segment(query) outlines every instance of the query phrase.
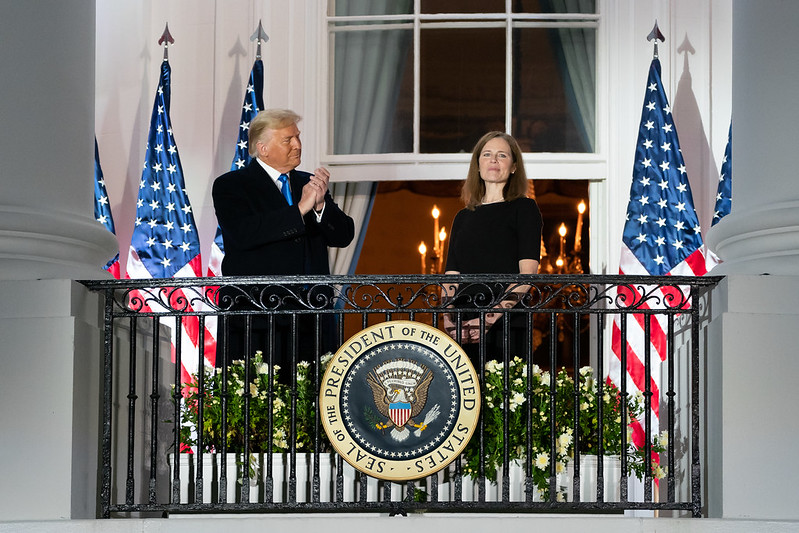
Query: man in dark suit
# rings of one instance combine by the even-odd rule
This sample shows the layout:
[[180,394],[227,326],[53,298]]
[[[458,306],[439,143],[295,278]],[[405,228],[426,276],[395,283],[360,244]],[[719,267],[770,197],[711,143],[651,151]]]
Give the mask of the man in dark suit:
[[[212,192],[216,215],[222,232],[225,254],[222,264],[222,273],[226,276],[329,274],[328,247],[346,247],[354,238],[354,221],[336,205],[328,191],[330,174],[326,168],[317,168],[313,174],[296,170],[301,161],[301,146],[298,114],[288,110],[268,109],[259,113],[249,126],[249,152],[253,159],[245,168],[226,173],[215,180]],[[315,323],[313,314],[297,314],[298,334],[291,339],[291,315],[276,316],[276,339],[273,363],[287,366],[292,360],[291,353],[296,345],[299,359],[313,360]],[[229,359],[243,358],[245,350],[263,350],[267,359],[268,336],[267,319],[254,317],[250,346],[245,346],[244,320],[232,320],[229,338]],[[276,296],[283,299],[278,309],[308,309],[285,295],[287,291],[276,291],[262,296]],[[326,319],[322,324],[322,352],[332,349],[332,323]],[[227,290],[221,294],[234,296],[241,291]],[[245,304],[239,303],[236,308],[248,308]],[[291,289],[304,291],[300,286]]]

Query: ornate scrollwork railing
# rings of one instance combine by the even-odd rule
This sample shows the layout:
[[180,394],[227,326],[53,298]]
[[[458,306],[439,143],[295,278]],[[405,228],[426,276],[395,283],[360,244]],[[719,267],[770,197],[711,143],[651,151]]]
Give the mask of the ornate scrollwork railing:
[[[345,309],[349,312],[392,311],[438,311],[459,308],[454,302],[460,302],[464,308],[489,310],[521,286],[530,287],[518,301],[519,307],[528,310],[604,312],[683,312],[691,308],[691,300],[717,283],[716,277],[596,276],[491,275],[489,279],[481,275],[433,276],[403,276],[288,276],[193,278],[146,280],[94,280],[82,282],[88,287],[112,297],[114,315],[121,316],[136,314],[182,314],[213,315],[245,309],[260,312],[315,312],[329,308]],[[443,297],[449,287],[455,287],[449,298]]]
[[[700,420],[699,397],[700,322],[706,319],[708,293],[722,278],[585,275],[407,275],[399,276],[275,276],[82,281],[86,287],[104,296],[104,369],[101,506],[103,516],[139,512],[325,512],[330,511],[403,513],[414,510],[516,512],[541,511],[619,512],[626,509],[673,510],[700,516]],[[345,494],[341,457],[328,484],[336,492],[327,501],[320,494],[319,412],[309,428],[314,446],[307,501],[297,500],[297,463],[301,450],[288,449],[284,500],[262,496],[273,492],[272,460],[258,459],[268,465],[263,482],[251,491],[226,475],[220,463],[207,471],[196,463],[185,472],[178,467],[179,460],[201,461],[220,450],[189,456],[182,450],[181,391],[188,376],[195,375],[201,392],[208,374],[196,370],[215,362],[234,362],[243,352],[234,352],[232,337],[241,336],[245,361],[250,361],[259,341],[275,355],[281,350],[294,354],[283,361],[296,371],[301,340],[316,348],[310,362],[320,366],[325,324],[333,325],[333,348],[372,323],[398,319],[421,321],[443,330],[446,323],[455,340],[461,342],[462,325],[478,316],[479,338],[468,353],[481,373],[494,358],[508,368],[517,357],[529,368],[563,369],[575,377],[580,366],[592,365],[596,374],[605,372],[606,362],[612,358],[609,333],[614,314],[622,316],[618,328],[624,340],[628,321],[640,323],[644,337],[660,326],[671,358],[660,400],[670,415],[664,426],[673,432],[663,459],[670,473],[660,485],[667,497],[653,497],[651,473],[644,479],[649,485],[640,500],[628,497],[625,477],[618,500],[558,501],[553,490],[543,502],[532,498],[532,473],[536,467],[529,455],[522,471],[524,498],[510,498],[508,449],[502,466],[503,474],[495,501],[487,501],[484,484],[470,500],[462,491],[469,482],[457,458],[448,480],[434,476],[423,482],[427,500],[415,501],[420,487],[409,481],[398,498],[387,483],[378,498],[370,497],[372,479],[364,475],[353,478],[361,493],[349,499]],[[504,347],[492,352],[486,347],[491,313],[505,314]],[[518,353],[509,353],[510,316],[521,317],[525,348]],[[278,322],[287,327],[290,336],[281,349],[274,343]],[[223,331],[227,340],[208,350],[207,338]],[[560,478],[553,462],[546,466],[552,489]],[[219,496],[228,482],[239,488],[235,498]],[[648,409],[656,394],[646,389],[642,402]],[[450,497],[439,497],[439,483],[449,483]],[[510,391],[505,383],[503,411],[511,405]],[[689,390],[679,390],[672,377],[679,374]],[[287,401],[296,407],[300,399],[295,389]],[[575,473],[574,491],[579,493],[579,472]],[[528,387],[523,394],[527,403],[534,391]],[[241,390],[247,402],[254,401],[249,392]],[[553,424],[549,442],[557,443]],[[299,424],[293,411],[290,429]],[[262,360],[272,366],[270,354]],[[185,327],[189,333],[174,335]],[[622,385],[622,398],[629,396]]]

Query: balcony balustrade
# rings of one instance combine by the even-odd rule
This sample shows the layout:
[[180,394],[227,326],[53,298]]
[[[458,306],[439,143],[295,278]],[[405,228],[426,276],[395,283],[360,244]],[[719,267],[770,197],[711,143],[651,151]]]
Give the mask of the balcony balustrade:
[[[157,516],[181,513],[379,512],[541,512],[701,514],[701,325],[706,318],[710,290],[721,278],[648,277],[589,275],[405,275],[395,276],[260,277],[82,281],[85,286],[104,295],[104,348],[100,504],[102,517]],[[413,321],[449,334],[467,352],[480,381],[481,411],[471,440],[465,451],[444,468],[419,479],[397,481],[372,476],[355,469],[330,443],[317,399],[332,355],[363,329],[390,321]],[[645,388],[636,393],[625,379],[606,380],[612,362],[622,369],[639,360]],[[630,423],[637,426],[642,445],[636,446]],[[493,312],[504,318],[493,325]]]

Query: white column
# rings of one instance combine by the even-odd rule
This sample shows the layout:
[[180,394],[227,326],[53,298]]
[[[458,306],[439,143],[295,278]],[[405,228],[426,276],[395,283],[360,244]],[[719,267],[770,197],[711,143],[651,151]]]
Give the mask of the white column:
[[799,70],[799,55],[789,41],[799,23],[799,3],[792,0],[735,0],[733,14],[733,158],[732,211],[708,233],[708,244],[725,262],[714,270],[713,274],[799,274],[799,174],[796,163],[797,146],[796,129],[799,122],[799,106],[795,105]]
[[116,252],[116,239],[93,218],[94,67],[95,53],[95,0],[0,0],[0,184],[0,429],[0,520],[51,520],[95,517],[97,494],[100,378],[100,298],[71,280],[107,276],[102,267]]
[[705,363],[706,412],[704,463],[707,469],[705,503],[710,517],[799,520],[799,510],[791,467],[799,434],[799,419],[796,415],[799,393],[795,380],[799,372],[795,333],[799,318],[799,179],[796,170],[796,126],[799,121],[799,108],[794,104],[799,83],[799,57],[790,45],[790,37],[799,23],[799,2],[788,0],[735,0],[733,7],[733,211],[707,234],[710,248],[716,250],[724,262],[710,272],[727,276],[713,293]]
[[0,31],[3,41],[0,51],[0,113],[2,125],[0,129],[0,184],[0,279],[86,278],[104,276],[102,265],[116,253],[116,241],[93,217],[93,181],[95,0],[43,0],[24,2],[4,0],[1,4]]
[[92,518],[96,517],[100,405],[101,341],[100,298],[72,280],[0,281],[0,293],[7,304],[0,304],[0,445],[0,520],[56,520],[74,518]]

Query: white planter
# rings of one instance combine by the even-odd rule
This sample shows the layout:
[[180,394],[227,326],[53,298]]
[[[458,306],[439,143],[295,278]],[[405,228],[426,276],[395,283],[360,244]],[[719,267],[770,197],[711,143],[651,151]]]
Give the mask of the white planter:
[[[509,502],[520,502],[527,501],[525,489],[525,466],[523,460],[515,460],[510,462],[508,470],[509,486]],[[499,467],[497,474],[497,482],[485,481],[485,502],[502,502],[503,490],[503,468]],[[454,478],[453,467],[450,467],[444,477],[444,482],[439,481],[439,501],[454,501],[456,497],[456,488]],[[479,501],[480,484],[478,480],[463,476],[462,481],[461,501]],[[565,491],[565,486],[569,480],[565,472],[556,476],[556,485],[560,491]],[[533,487],[534,492],[532,498],[534,502],[542,501],[541,495],[537,488]]]
[[[270,481],[272,488],[270,501],[277,503],[289,501],[290,457],[286,454],[271,454],[272,465],[271,478],[268,474],[267,454],[251,454],[250,466],[252,476],[249,480],[249,502],[266,503]],[[227,503],[242,502],[242,486],[244,467],[240,455],[228,453],[225,459],[227,474],[227,487],[222,487],[220,454],[203,454],[202,471],[202,503],[216,503],[221,501],[220,492],[224,489]],[[390,497],[393,502],[406,498],[407,485],[403,483],[390,483],[358,473],[350,464],[342,462],[343,502],[359,501],[361,497],[360,483],[366,483],[366,501],[384,501],[386,483],[390,486]],[[198,503],[196,454],[180,454],[179,473],[180,503]],[[312,502],[313,468],[313,454],[298,454],[296,456],[296,494],[292,501],[301,502]],[[335,502],[337,473],[335,454],[319,454],[320,502]],[[589,502],[596,501],[597,471],[597,456],[585,455],[581,457],[580,480],[580,501]],[[616,502],[620,500],[620,458],[607,455],[604,459],[604,502]],[[524,462],[516,459],[509,466],[509,502],[526,501]],[[454,470],[452,465],[438,473],[438,501],[456,501]],[[566,501],[573,501],[573,464],[569,462],[564,473],[557,475],[556,483],[559,491],[565,494]],[[479,483],[471,478],[463,476],[461,501],[479,501]],[[486,482],[485,501],[490,502],[502,501],[502,468],[498,472],[498,483]],[[643,501],[635,496],[642,484],[632,475],[629,479],[628,492],[630,501]],[[430,492],[427,479],[416,481],[414,486]],[[174,455],[169,455],[170,480],[174,472]],[[533,502],[541,501],[540,493],[534,487]]]
[[[296,453],[296,493],[293,498],[289,498],[290,458],[287,454],[271,453],[272,467],[269,477],[267,454],[250,454],[249,502],[309,502],[313,500],[312,490],[314,469],[312,453]],[[360,483],[366,483],[366,501],[384,501],[386,482],[358,473],[351,465],[342,461],[343,501],[348,502],[359,501],[361,497]],[[220,454],[202,454],[202,503],[219,503],[222,489]],[[197,495],[197,456],[192,454],[179,454],[179,471],[180,503],[199,503]],[[227,485],[224,489],[227,503],[243,501],[241,484],[243,480],[245,467],[240,454],[227,454],[225,458]],[[320,502],[335,502],[337,475],[337,461],[334,454],[326,453],[319,455]],[[404,498],[407,492],[405,484],[390,483],[390,496],[392,501],[398,501]],[[170,454],[168,459],[171,479],[174,473],[174,455]],[[266,497],[271,483],[271,498]]]
[[[597,502],[598,457],[593,455],[581,455],[580,460],[580,501],[587,502]],[[605,502],[620,502],[620,489],[621,465],[619,456],[603,456],[603,482],[604,491],[603,498]],[[573,487],[574,465],[571,460],[567,466],[568,483],[566,485],[566,496],[568,501],[574,501]]]
[[[269,476],[267,454],[252,454],[250,457],[249,502],[267,502],[268,487],[271,483],[272,494],[268,501],[277,502],[288,502],[290,466],[290,458],[287,454],[276,453],[271,455],[271,477]],[[221,454],[203,454],[202,463],[202,503],[219,502],[222,487]],[[197,503],[197,473],[196,454],[180,454],[179,459],[179,471],[180,503]],[[223,488],[226,495],[226,502],[242,502],[242,485],[245,465],[241,454],[227,454],[225,458],[227,486]],[[313,461],[313,454],[296,454],[296,502],[312,501]],[[335,466],[330,454],[319,454],[320,501],[331,501],[335,479]],[[346,495],[348,484],[354,485],[354,475],[348,475],[346,466],[344,470]],[[174,472],[174,454],[169,454],[170,480]]]

